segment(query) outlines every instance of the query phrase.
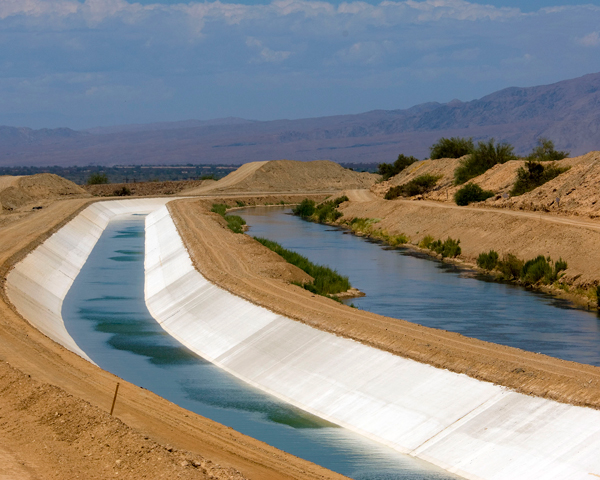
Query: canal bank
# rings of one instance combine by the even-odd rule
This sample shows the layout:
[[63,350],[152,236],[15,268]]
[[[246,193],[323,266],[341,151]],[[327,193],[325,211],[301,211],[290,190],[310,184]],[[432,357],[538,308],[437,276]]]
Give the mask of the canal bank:
[[[214,340],[209,344],[190,327],[188,314],[212,296],[194,279],[197,272],[185,262],[185,249],[164,208],[149,216],[149,233],[154,219],[157,237],[164,236],[155,249],[147,249],[147,283],[154,273],[153,284],[147,290],[149,308],[168,329],[182,331],[187,343],[232,371],[281,396],[292,395],[296,404],[306,402],[307,409],[320,410],[322,416],[339,419],[338,423],[378,436],[385,442],[395,442],[397,448],[409,449],[413,454],[473,478],[513,478],[527,471],[548,478],[557,473],[563,478],[583,478],[597,469],[596,456],[591,453],[597,446],[588,438],[594,438],[598,412],[519,394],[463,375],[447,372],[353,342],[265,312],[240,319],[229,319],[232,328],[225,329],[208,318],[206,325],[192,325],[196,329],[205,327]],[[194,242],[204,235],[220,237],[219,248],[229,252],[228,244],[242,250],[242,240],[230,236],[215,219],[188,203],[180,216],[199,215],[196,222],[182,224],[197,233]],[[291,297],[303,298],[305,310],[320,310],[321,300],[310,300],[311,295],[276,282],[272,284]],[[246,268],[241,276],[231,276],[240,286],[258,282]],[[503,349],[468,340],[470,344],[492,355],[501,353]],[[433,339],[437,334],[427,329],[403,324],[406,332],[412,327],[413,338],[429,333]],[[571,453],[574,444],[582,446],[577,453],[556,457],[556,451],[565,448]],[[229,255],[214,255],[216,264],[227,264]],[[454,344],[466,342],[459,336],[448,334],[445,340],[454,339]],[[345,320],[366,313],[345,311]],[[578,431],[565,435],[567,424]],[[193,258],[198,261],[198,249],[191,248]],[[202,221],[214,223],[202,230]],[[231,304],[224,303],[218,308],[225,311]],[[527,355],[521,353],[520,360],[527,364]],[[539,359],[538,364],[553,363],[546,359]],[[509,356],[519,353],[508,348]],[[392,329],[391,338],[400,331]]]

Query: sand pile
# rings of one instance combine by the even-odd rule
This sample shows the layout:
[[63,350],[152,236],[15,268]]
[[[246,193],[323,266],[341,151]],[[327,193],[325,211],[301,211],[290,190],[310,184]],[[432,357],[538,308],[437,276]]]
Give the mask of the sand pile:
[[0,177],[0,203],[4,212],[27,208],[34,206],[45,206],[49,201],[67,197],[88,196],[87,192],[74,183],[54,174],[45,173],[28,176],[4,176]]
[[252,192],[303,192],[338,191],[346,189],[368,189],[379,177],[374,174],[353,172],[342,167],[338,164],[330,161],[318,161],[306,162],[286,160],[264,162],[254,162],[246,164],[214,184],[196,189],[186,190],[182,194],[194,195],[200,194]]

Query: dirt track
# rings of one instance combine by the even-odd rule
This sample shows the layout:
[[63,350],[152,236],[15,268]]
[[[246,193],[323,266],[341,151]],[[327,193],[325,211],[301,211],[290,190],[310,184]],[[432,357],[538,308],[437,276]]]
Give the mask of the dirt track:
[[[22,478],[57,479],[85,478],[103,480],[118,474],[119,478],[198,478],[310,479],[345,478],[320,467],[292,456],[212,421],[194,414],[96,367],[51,341],[17,315],[1,297],[0,307],[0,454]],[[42,210],[33,212],[1,228],[0,261],[4,280],[8,267],[89,202],[84,199],[57,202]],[[116,381],[122,382],[114,417],[108,416]]]
[[189,199],[171,203],[169,207],[196,266],[211,281],[253,302],[317,328],[358,341],[395,354],[508,387],[523,393],[554,399],[562,402],[600,408],[600,368],[565,361],[465,337],[459,334],[427,328],[407,322],[352,309],[325,298],[319,297],[260,270],[264,258],[256,252],[256,244],[251,238],[231,233],[216,215],[208,213],[200,201]]

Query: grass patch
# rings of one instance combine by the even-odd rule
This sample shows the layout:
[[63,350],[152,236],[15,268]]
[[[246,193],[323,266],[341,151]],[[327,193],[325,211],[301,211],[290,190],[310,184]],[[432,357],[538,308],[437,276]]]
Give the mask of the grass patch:
[[246,221],[242,217],[235,215],[226,215],[227,207],[225,204],[213,204],[211,211],[220,215],[226,220],[229,229],[235,233],[240,233],[240,234],[244,232],[243,226],[246,225]]
[[488,198],[494,196],[494,192],[484,190],[478,185],[471,182],[466,185],[457,191],[454,196],[455,203],[460,206],[465,206],[470,203],[484,201]]
[[307,290],[320,295],[328,296],[344,292],[350,289],[351,287],[348,277],[340,275],[337,271],[333,270],[328,267],[314,264],[305,257],[295,252],[286,249],[277,243],[264,238],[253,237],[259,242],[273,251],[290,263],[298,267],[309,275],[314,279],[312,283],[307,283],[300,285]]
[[461,254],[460,240],[455,240],[448,237],[445,241],[437,240],[431,242],[429,248],[429,249],[442,256],[442,258],[454,258]]
[[442,176],[443,175],[437,175],[426,174],[419,176],[404,184],[390,188],[384,198],[387,200],[391,200],[400,196],[409,197],[423,194],[431,190]]

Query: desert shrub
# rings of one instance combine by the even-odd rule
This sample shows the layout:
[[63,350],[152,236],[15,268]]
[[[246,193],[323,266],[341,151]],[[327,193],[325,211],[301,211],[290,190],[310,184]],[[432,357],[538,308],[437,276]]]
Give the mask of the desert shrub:
[[442,137],[430,147],[430,159],[451,158],[459,158],[470,153],[474,150],[474,146],[472,138],[462,138],[458,137],[446,138]]
[[391,246],[396,246],[406,244],[410,242],[409,237],[402,233],[397,235],[391,235],[385,230],[373,230],[370,235],[372,238],[376,238],[381,240]]
[[453,258],[461,254],[460,240],[455,240],[448,237],[446,241],[436,240],[431,242],[429,249],[439,254],[444,258]]
[[131,190],[128,188],[124,186],[122,188],[118,189],[116,189],[113,193],[114,196],[127,196],[131,195]]
[[312,283],[302,284],[304,288],[314,293],[326,296],[347,291],[351,286],[348,277],[340,275],[337,271],[333,270],[328,267],[314,264],[305,257],[295,252],[286,249],[277,243],[264,238],[253,237],[259,242],[284,258],[287,262],[292,264],[303,270],[314,279]]
[[457,205],[462,206],[468,205],[470,203],[483,201],[493,196],[495,194],[491,191],[484,190],[478,185],[474,183],[470,182],[455,193],[454,198]]
[[513,152],[513,147],[507,143],[500,143],[495,145],[493,138],[486,142],[481,141],[467,159],[463,160],[454,172],[455,182],[456,185],[462,184],[471,179],[484,173],[495,165],[504,163],[509,160],[512,160],[516,158]]
[[563,151],[556,151],[553,142],[545,137],[538,138],[538,145],[533,149],[532,153],[528,155],[527,160],[532,161],[552,161],[561,160],[569,156],[569,152]]
[[434,237],[430,235],[426,235],[419,243],[419,247],[422,248],[430,249],[430,247],[433,241],[434,241]]
[[239,201],[236,201],[237,208],[238,207],[242,207],[246,206],[245,202],[241,201],[237,200]]
[[521,280],[527,284],[535,284],[543,280],[546,283],[550,283],[556,280],[552,266],[550,257],[546,258],[542,254],[534,259],[525,262],[521,272]]
[[501,272],[502,276],[505,280],[512,280],[519,279],[523,268],[524,262],[512,254],[504,254],[502,261],[498,262],[496,269]]
[[555,267],[555,272],[557,276],[562,271],[566,270],[568,267],[568,265],[566,261],[562,260],[562,258],[559,258],[559,260],[555,262],[554,269]]
[[499,256],[497,252],[491,249],[488,253],[481,253],[477,259],[477,263],[478,267],[488,270],[492,270],[498,265]]
[[354,232],[367,233],[367,234],[372,233],[373,229],[372,225],[380,221],[379,219],[356,217],[344,223]]
[[554,164],[544,165],[538,161],[527,160],[524,167],[520,167],[517,172],[517,179],[510,193],[513,196],[518,196],[533,190],[568,170],[570,167],[559,167]]
[[595,289],[597,301],[600,303],[600,285],[597,285]]
[[390,188],[384,198],[390,200],[394,199],[400,196],[408,197],[423,194],[432,189],[441,177],[441,175],[437,176],[429,174],[425,174],[420,176],[419,176],[404,184]]
[[90,185],[107,184],[109,183],[108,178],[106,174],[101,172],[93,172],[89,177],[86,184]]
[[396,175],[412,164],[418,161],[418,159],[412,156],[407,156],[400,154],[397,159],[393,164],[389,164],[385,163],[378,164],[378,172],[382,177],[383,180],[386,180]]
[[305,199],[292,210],[294,214],[306,219],[310,217],[314,214],[315,208],[315,200]]

